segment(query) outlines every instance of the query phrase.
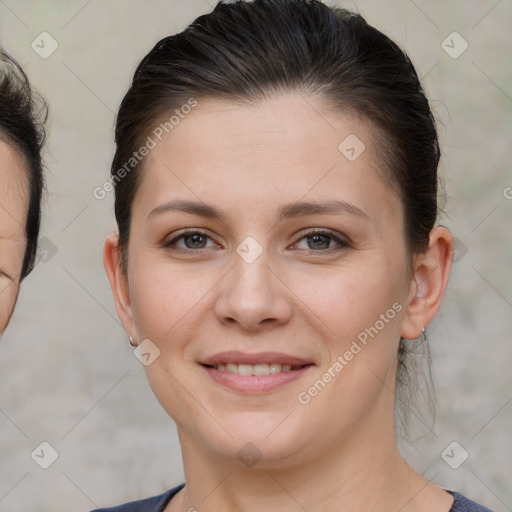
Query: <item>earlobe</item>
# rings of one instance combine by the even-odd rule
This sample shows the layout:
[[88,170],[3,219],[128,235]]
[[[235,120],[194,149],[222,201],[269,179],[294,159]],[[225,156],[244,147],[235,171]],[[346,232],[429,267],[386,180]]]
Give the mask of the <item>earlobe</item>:
[[120,260],[119,235],[116,233],[111,233],[105,238],[103,248],[103,259],[104,265],[111,287],[118,315],[124,327],[130,336],[135,337],[135,329],[133,323],[133,318],[127,276],[121,267]]
[[426,328],[440,307],[446,288],[450,272],[453,253],[453,238],[450,231],[446,227],[437,226],[432,229],[430,233],[429,247],[425,253],[417,256],[409,300],[409,304],[406,310],[406,315],[402,329],[402,337],[406,339],[414,339],[420,336],[423,328]]

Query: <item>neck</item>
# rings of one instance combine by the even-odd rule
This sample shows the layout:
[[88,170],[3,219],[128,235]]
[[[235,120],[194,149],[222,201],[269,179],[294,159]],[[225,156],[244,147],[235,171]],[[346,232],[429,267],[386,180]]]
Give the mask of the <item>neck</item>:
[[376,410],[364,423],[357,425],[334,444],[330,441],[323,447],[315,442],[315,449],[305,455],[299,452],[293,456],[295,460],[290,462],[261,460],[251,468],[245,467],[237,460],[222,458],[200,447],[184,433],[180,432],[186,480],[186,486],[171,503],[169,510],[179,510],[256,512],[263,509],[267,512],[295,512],[302,509],[311,512],[320,512],[336,510],[400,510],[404,512],[416,512],[436,509],[448,512],[452,501],[450,496],[410,468],[400,455],[396,443],[393,420],[383,424],[382,415]]

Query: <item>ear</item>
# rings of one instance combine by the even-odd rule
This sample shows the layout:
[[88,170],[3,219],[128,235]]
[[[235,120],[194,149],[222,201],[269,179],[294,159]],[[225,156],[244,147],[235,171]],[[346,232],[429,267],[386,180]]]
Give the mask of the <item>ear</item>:
[[118,315],[128,335],[132,337],[135,343],[137,341],[136,332],[133,320],[133,316],[127,276],[121,267],[121,257],[119,245],[119,235],[116,233],[111,233],[105,239],[103,249],[103,259],[104,265],[111,287]]
[[453,245],[453,238],[450,231],[446,227],[438,226],[432,229],[429,236],[429,246],[426,252],[417,256],[414,263],[414,273],[411,284],[407,308],[401,335],[404,339],[414,339],[420,336],[423,328],[427,326],[435,315],[439,308],[448,282],[454,250]]

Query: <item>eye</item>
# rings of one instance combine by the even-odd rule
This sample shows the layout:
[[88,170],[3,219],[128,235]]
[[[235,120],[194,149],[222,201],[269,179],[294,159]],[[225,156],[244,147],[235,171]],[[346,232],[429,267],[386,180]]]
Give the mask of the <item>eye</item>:
[[0,269],[0,278],[4,277],[8,279],[9,280],[14,282],[15,278],[10,275],[4,271],[5,270]]
[[183,232],[170,241],[163,244],[166,249],[179,252],[193,252],[202,249],[206,249],[218,245],[214,243],[208,246],[208,240],[211,240],[210,236],[203,232],[199,231],[189,231],[187,232]]
[[[329,230],[315,230],[307,233],[296,242],[295,246],[300,249],[318,252],[330,252],[333,250],[342,250],[350,246],[348,242]],[[303,247],[299,246],[302,243]]]

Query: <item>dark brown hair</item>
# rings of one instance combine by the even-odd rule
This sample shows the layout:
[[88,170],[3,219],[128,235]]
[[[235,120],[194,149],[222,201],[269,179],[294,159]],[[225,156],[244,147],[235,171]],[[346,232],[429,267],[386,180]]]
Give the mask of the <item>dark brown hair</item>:
[[[405,242],[409,255],[423,252],[428,248],[429,234],[437,218],[438,167],[440,152],[435,121],[416,72],[408,56],[388,37],[367,23],[360,15],[335,7],[329,7],[318,0],[255,0],[251,2],[220,2],[211,13],[199,17],[181,33],[164,38],[146,55],[137,68],[131,85],[120,106],[115,132],[116,150],[111,169],[113,179],[162,119],[191,99],[221,99],[243,103],[260,101],[279,92],[296,91],[306,96],[315,96],[340,111],[356,112],[370,122],[377,132],[379,154],[384,165],[386,177],[398,192],[404,205]],[[115,213],[119,229],[122,264],[126,271],[131,207],[141,176],[141,164],[116,183]],[[400,346],[398,384],[404,380],[404,358],[407,351],[402,339]]]
[[25,163],[27,173],[28,193],[28,210],[25,231],[27,243],[22,269],[21,278],[26,277],[32,270],[35,263],[41,219],[41,210],[42,194],[44,187],[43,167],[41,154],[45,138],[44,124],[47,118],[48,112],[46,103],[41,97],[33,92],[28,79],[20,65],[4,51],[0,49],[0,139],[7,143],[17,150]]

